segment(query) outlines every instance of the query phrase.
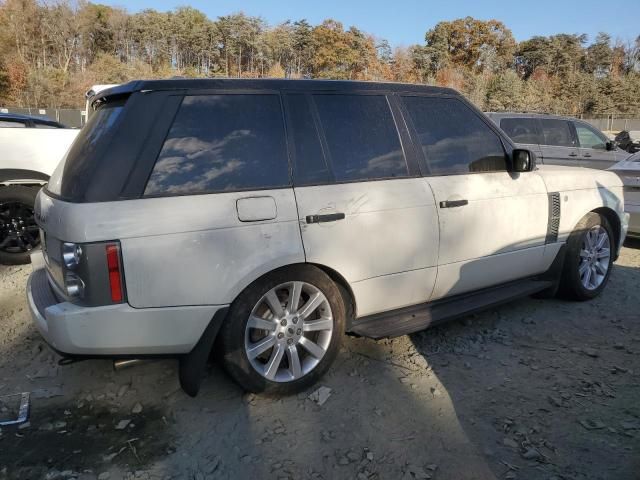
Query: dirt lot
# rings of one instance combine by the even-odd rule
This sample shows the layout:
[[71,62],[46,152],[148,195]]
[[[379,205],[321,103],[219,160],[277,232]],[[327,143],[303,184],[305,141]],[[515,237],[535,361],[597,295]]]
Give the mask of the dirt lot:
[[[110,361],[92,360],[58,367],[58,358],[42,342],[29,320],[23,291],[30,267],[0,267],[0,395],[30,390],[33,399],[30,422],[20,427],[3,427],[0,433],[0,479],[76,478],[81,479],[229,478],[360,479],[640,479],[640,243],[624,248],[605,294],[588,303],[526,299],[411,336],[381,342],[347,337],[335,366],[316,388],[298,396],[276,399],[244,395],[214,363],[199,396],[193,400],[179,390],[175,360],[154,361],[114,373]],[[308,396],[321,385],[331,390],[322,406]]]

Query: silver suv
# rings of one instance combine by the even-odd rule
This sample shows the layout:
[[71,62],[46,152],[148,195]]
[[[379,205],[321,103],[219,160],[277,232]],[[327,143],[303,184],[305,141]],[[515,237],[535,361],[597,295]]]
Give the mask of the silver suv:
[[344,333],[379,338],[407,334],[484,307],[534,293],[563,294],[579,300],[594,298],[604,289],[627,230],[628,216],[622,212],[622,183],[615,173],[548,166],[537,169],[533,152],[516,148],[500,129],[453,90],[415,85],[353,82],[265,80],[168,80],[134,82],[99,93],[91,102],[96,110],[36,201],[36,219],[41,230],[42,254],[33,254],[34,268],[27,289],[30,311],[45,340],[64,355],[126,357],[173,355],[180,358],[180,380],[185,391],[195,395],[211,348],[217,348],[228,372],[242,387],[255,392],[290,393],[310,386],[330,367]]
[[487,114],[511,139],[514,143],[535,152],[540,163],[551,165],[577,166],[596,169],[607,169],[631,155],[627,152],[617,148],[615,142],[608,139],[604,133],[586,122],[572,118],[543,114],[502,112],[498,113],[488,112]]

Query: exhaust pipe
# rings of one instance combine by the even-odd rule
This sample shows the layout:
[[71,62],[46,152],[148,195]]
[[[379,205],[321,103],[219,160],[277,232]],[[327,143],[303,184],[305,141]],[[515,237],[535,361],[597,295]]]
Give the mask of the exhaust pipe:
[[119,371],[133,366],[140,363],[142,361],[139,359],[126,359],[122,360],[114,360],[113,363],[113,367],[114,371]]

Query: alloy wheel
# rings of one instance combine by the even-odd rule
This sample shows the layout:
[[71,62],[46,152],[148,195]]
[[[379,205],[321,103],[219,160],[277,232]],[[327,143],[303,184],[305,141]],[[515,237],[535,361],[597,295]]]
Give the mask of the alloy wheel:
[[0,204],[0,251],[12,254],[21,253],[33,250],[39,243],[39,228],[35,221],[33,208],[20,202],[5,202]]
[[294,281],[276,287],[268,291],[255,305],[247,322],[245,333],[245,353],[253,368],[265,379],[276,382],[289,382],[303,377],[313,370],[324,356],[331,342],[334,325],[330,304],[325,295],[316,287],[306,282]]
[[579,274],[582,285],[588,290],[595,290],[604,282],[609,268],[611,257],[611,248],[609,235],[606,229],[600,225],[596,225],[587,231],[583,238],[580,253]]

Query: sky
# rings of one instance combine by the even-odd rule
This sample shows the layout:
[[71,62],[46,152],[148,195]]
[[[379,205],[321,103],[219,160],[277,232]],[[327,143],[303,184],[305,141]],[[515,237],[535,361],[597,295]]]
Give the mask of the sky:
[[212,0],[208,1],[192,0],[92,0],[96,3],[125,7],[130,13],[149,8],[165,11],[181,6],[189,6],[202,10],[210,19],[240,11],[253,16],[261,16],[271,25],[290,19],[295,20],[305,18],[312,24],[320,23],[324,18],[332,18],[340,21],[347,27],[353,25],[377,37],[386,39],[394,46],[423,43],[425,32],[440,21],[470,16],[485,20],[494,18],[502,21],[511,29],[517,41],[521,41],[536,35],[549,35],[559,33],[587,33],[590,42],[601,30],[625,42],[635,39],[640,33],[640,26],[634,1],[570,0],[497,1],[493,0],[338,0],[282,0],[269,2],[261,0]]

